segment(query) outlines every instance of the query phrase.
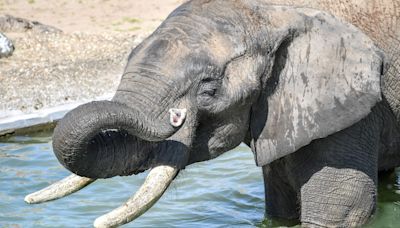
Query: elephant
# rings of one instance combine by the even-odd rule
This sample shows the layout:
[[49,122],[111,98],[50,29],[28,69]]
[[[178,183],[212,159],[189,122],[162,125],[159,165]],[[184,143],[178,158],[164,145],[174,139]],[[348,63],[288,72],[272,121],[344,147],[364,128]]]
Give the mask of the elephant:
[[[257,166],[262,167],[265,188],[267,216],[296,219],[304,226],[359,226],[366,223],[375,210],[376,205],[378,172],[400,166],[400,75],[398,14],[391,14],[373,19],[363,18],[371,8],[360,6],[358,11],[343,10],[338,13],[332,5],[342,6],[340,1],[280,1],[258,0],[192,0],[184,3],[171,13],[157,29],[131,52],[117,91],[111,101],[94,101],[80,106],[66,114],[57,124],[53,134],[53,150],[59,162],[74,174],[24,198],[27,203],[39,203],[60,198],[79,190],[97,179],[136,174],[151,169],[145,182],[137,192],[122,206],[94,220],[94,227],[111,227],[128,223],[141,215],[155,203],[182,169],[191,164],[215,158],[243,142],[251,148]],[[400,10],[399,1],[393,1],[395,7],[388,7],[389,12],[393,8]]]

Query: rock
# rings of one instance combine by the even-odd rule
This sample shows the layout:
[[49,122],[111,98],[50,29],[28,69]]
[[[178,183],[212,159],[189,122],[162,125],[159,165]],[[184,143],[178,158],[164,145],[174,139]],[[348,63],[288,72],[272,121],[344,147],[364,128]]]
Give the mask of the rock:
[[14,51],[14,47],[12,43],[4,34],[0,33],[0,58],[6,57],[10,56],[13,52]]
[[61,30],[52,26],[46,25],[36,21],[30,21],[26,19],[16,17],[9,15],[3,15],[5,16],[0,16],[0,31],[7,32],[25,32],[29,31],[41,33],[57,33],[61,32]]

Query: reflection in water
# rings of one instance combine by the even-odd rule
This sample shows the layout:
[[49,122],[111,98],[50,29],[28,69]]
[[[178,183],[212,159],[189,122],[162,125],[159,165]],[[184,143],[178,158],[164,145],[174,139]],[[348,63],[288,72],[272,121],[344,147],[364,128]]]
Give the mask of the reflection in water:
[[[63,199],[39,205],[26,205],[23,200],[24,196],[70,174],[58,162],[52,152],[50,132],[34,136],[14,137],[3,139],[0,143],[0,227],[90,227],[95,218],[117,207],[128,199],[136,190],[144,180],[146,173],[128,177],[118,177],[110,179],[97,181],[81,191]],[[252,227],[256,226],[267,227],[289,224],[287,221],[264,220],[264,192],[261,173],[261,169],[255,166],[253,155],[245,145],[238,148],[211,161],[191,165],[182,171],[158,203],[141,217],[125,227]],[[396,175],[390,175],[380,182],[379,191],[379,200],[377,212],[368,227],[400,227],[400,170]]]

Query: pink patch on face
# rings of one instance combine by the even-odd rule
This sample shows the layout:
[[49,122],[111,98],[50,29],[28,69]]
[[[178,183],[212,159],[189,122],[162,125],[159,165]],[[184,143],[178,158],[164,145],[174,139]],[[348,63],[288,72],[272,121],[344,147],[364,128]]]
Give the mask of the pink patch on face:
[[174,127],[178,127],[182,125],[186,117],[186,109],[181,109],[173,108],[169,110],[170,116],[170,122]]

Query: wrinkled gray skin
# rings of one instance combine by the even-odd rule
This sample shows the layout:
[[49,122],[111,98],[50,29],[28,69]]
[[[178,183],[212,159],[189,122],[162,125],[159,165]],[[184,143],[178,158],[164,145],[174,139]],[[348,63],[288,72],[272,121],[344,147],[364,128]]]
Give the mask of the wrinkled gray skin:
[[[94,178],[104,178],[135,174],[161,164],[166,164],[182,169],[189,164],[214,158],[244,142],[252,147],[257,165],[262,166],[265,178],[267,214],[279,217],[300,219],[303,225],[318,226],[351,226],[364,224],[375,209],[378,171],[397,167],[400,162],[399,144],[400,94],[399,66],[393,57],[398,54],[394,47],[400,43],[378,45],[382,52],[360,30],[326,13],[300,8],[269,6],[266,1],[229,1],[216,0],[212,1],[189,1],[174,11],[154,33],[132,51],[118,89],[112,101],[92,102],[74,109],[59,123],[54,132],[53,145],[56,156],[65,167],[79,175]],[[188,109],[187,116],[182,126],[174,127],[169,124],[169,108]],[[360,26],[373,39],[379,36]]]

